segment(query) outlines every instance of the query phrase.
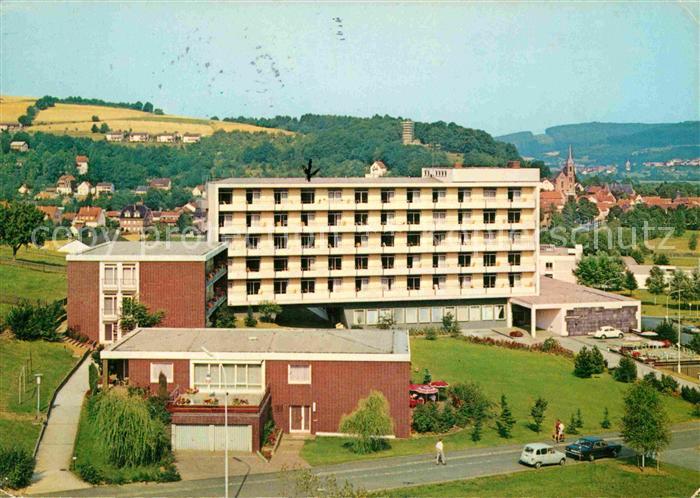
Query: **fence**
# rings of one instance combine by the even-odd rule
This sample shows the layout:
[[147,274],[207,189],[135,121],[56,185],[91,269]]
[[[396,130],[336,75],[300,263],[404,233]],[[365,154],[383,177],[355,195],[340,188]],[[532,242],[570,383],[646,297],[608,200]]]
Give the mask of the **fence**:
[[0,257],[0,263],[4,264],[4,265],[20,267],[49,273],[65,273],[66,269],[65,266],[59,264],[41,263],[23,260],[15,260],[5,257]]

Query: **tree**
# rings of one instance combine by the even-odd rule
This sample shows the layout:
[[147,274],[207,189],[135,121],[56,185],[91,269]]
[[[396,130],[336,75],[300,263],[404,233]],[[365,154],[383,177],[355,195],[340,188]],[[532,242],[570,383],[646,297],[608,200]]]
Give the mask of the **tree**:
[[688,246],[689,250],[694,251],[696,250],[697,246],[698,238],[697,233],[693,232],[691,235],[688,242]]
[[157,397],[162,400],[167,400],[169,397],[167,386],[167,378],[165,374],[161,371],[158,377],[158,386]]
[[0,244],[8,245],[12,250],[14,260],[19,249],[23,246],[27,247],[30,243],[36,245],[43,245],[45,238],[45,234],[43,230],[37,230],[43,223],[44,214],[32,205],[24,202],[13,202],[5,206],[0,206]]
[[156,115],[163,115],[164,113],[164,111],[160,108],[155,108],[153,112]]
[[424,371],[423,377],[423,381],[422,383],[426,385],[431,383],[432,381],[432,377],[430,372],[429,369],[425,368]]
[[92,122],[99,122],[100,120],[99,116],[97,115],[93,115],[92,118]]
[[154,108],[153,104],[149,102],[146,102],[143,106],[143,111],[145,112],[152,113]]
[[606,363],[604,358],[597,346],[593,346],[590,353],[591,374],[600,374],[605,371]]
[[448,312],[443,316],[442,321],[442,327],[445,332],[453,336],[459,336],[460,332],[460,328],[458,323],[452,314]]
[[509,407],[505,394],[502,394],[500,402],[501,411],[496,423],[498,432],[500,436],[507,439],[511,437],[511,432],[516,422]]
[[634,382],[637,377],[637,369],[635,361],[631,358],[627,356],[623,356],[620,360],[617,368],[613,371],[613,375],[614,379],[620,382],[629,383]]
[[648,291],[653,295],[655,300],[654,303],[656,304],[657,296],[665,293],[667,286],[666,278],[664,272],[657,266],[653,266],[650,271],[649,276],[646,280],[646,286]]
[[362,454],[378,451],[389,447],[387,440],[383,437],[393,433],[393,420],[390,414],[389,403],[382,393],[378,391],[371,391],[368,397],[360,400],[355,411],[349,415],[344,415],[341,419],[339,429],[341,433],[345,433],[354,437],[351,446],[354,452]]
[[694,334],[691,340],[688,345],[689,348],[695,352],[695,353],[700,354],[700,335],[696,334]]
[[164,317],[164,312],[160,310],[151,314],[146,305],[142,304],[135,298],[128,297],[123,299],[120,320],[120,325],[122,332],[129,332],[133,330],[137,327],[153,327],[161,323]]
[[62,321],[65,319],[65,310],[61,301],[55,301],[49,304],[32,304],[27,301],[21,301],[18,305],[10,309],[5,319],[5,326],[10,329],[15,337],[20,340],[27,340],[29,341],[41,339],[48,341],[58,341],[61,337],[57,334]]
[[274,316],[282,312],[282,307],[278,304],[274,302],[268,301],[264,301],[259,304],[258,309],[260,316],[261,321],[270,323],[274,321]]
[[608,290],[617,290],[621,288],[624,280],[624,264],[619,257],[612,257],[604,253],[593,256],[586,256],[581,259],[573,273],[576,277],[579,284],[591,287]]
[[99,133],[100,129],[94,122],[91,128],[91,132],[94,133]]
[[188,213],[182,213],[178,218],[177,223],[178,231],[183,234],[187,229],[193,226],[193,220],[192,216]]
[[246,327],[255,327],[257,324],[257,320],[254,316],[252,307],[249,306],[247,310],[246,316],[244,320],[244,323]]
[[544,419],[546,410],[548,406],[548,402],[544,399],[542,397],[538,397],[533,406],[531,407],[530,414],[533,420],[533,424],[531,426],[536,433],[541,432],[542,426]]
[[604,410],[603,419],[600,424],[601,428],[605,429],[609,429],[611,427],[611,423],[609,419],[609,412],[607,407],[605,407]]
[[222,306],[215,312],[214,321],[214,326],[217,328],[236,328],[236,318],[234,313],[232,309],[227,306]]
[[669,257],[664,253],[655,253],[653,257],[653,263],[656,265],[669,265],[670,263]]
[[659,393],[645,382],[632,384],[624,399],[624,414],[622,418],[621,434],[624,442],[641,456],[641,467],[645,468],[645,456],[655,456],[658,464],[658,453],[670,443],[669,419]]
[[377,324],[377,328],[385,330],[392,329],[396,324],[395,320],[391,314],[382,314],[378,319]]
[[99,128],[100,133],[108,133],[110,130],[110,128],[108,124],[103,122],[100,126],[100,130]]
[[575,415],[572,413],[568,424],[565,429],[565,432],[568,434],[574,435],[579,433],[577,421]]
[[681,306],[681,302],[691,300],[694,296],[694,287],[692,278],[688,273],[677,268],[673,273],[669,285],[669,292],[678,302],[679,307]]
[[583,346],[579,352],[575,355],[574,362],[575,367],[574,369],[574,373],[577,377],[584,378],[590,378],[594,371],[594,367],[593,363],[592,354],[585,345]]
[[635,275],[630,270],[626,270],[623,283],[623,287],[628,290],[630,295],[632,294],[632,291],[636,290],[638,287],[637,281]]

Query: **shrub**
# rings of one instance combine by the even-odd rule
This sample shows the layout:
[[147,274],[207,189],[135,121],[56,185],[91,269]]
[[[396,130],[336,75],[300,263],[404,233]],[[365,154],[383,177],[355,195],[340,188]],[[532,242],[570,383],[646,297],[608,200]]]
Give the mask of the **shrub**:
[[672,322],[668,320],[664,320],[660,322],[654,330],[658,335],[660,339],[665,339],[673,342],[677,340],[677,331],[674,327]]
[[448,391],[448,395],[451,403],[455,409],[455,424],[461,427],[464,427],[471,423],[472,424],[482,423],[489,415],[492,404],[488,399],[479,385],[475,383],[459,383],[451,386]]
[[627,356],[623,356],[620,360],[617,368],[613,371],[613,375],[614,379],[620,382],[628,383],[636,381],[637,376],[637,369],[635,361],[631,358]]
[[594,367],[592,358],[591,353],[585,345],[576,355],[574,361],[575,368],[574,369],[574,373],[577,377],[584,378],[590,378],[593,372]]
[[518,338],[523,336],[523,333],[519,330],[514,330],[509,333],[510,338],[511,337]]
[[350,444],[351,450],[356,453],[363,454],[379,451],[390,447],[387,441],[383,436],[393,433],[393,420],[390,414],[389,403],[382,393],[378,391],[372,391],[368,397],[360,400],[355,411],[349,415],[344,415],[341,420],[339,428],[340,432],[354,436]]
[[654,372],[650,372],[643,376],[642,381],[658,391],[661,391],[661,383]]
[[254,316],[253,313],[252,307],[248,307],[247,313],[245,318],[244,323],[246,327],[254,327],[257,325],[257,321]]
[[168,398],[162,398],[158,396],[148,396],[147,399],[149,413],[151,417],[162,422],[166,427],[171,421],[171,415],[167,408]]
[[263,435],[262,439],[263,441],[263,445],[268,444],[270,437],[274,434],[276,426],[275,425],[274,419],[270,418],[265,423],[263,427]]
[[96,485],[102,483],[104,479],[99,469],[94,466],[89,462],[84,462],[77,465],[75,469],[79,477],[84,481],[90,484]]
[[282,312],[282,307],[278,304],[274,302],[268,301],[264,301],[259,304],[258,309],[260,316],[261,321],[270,323],[274,321],[273,315],[276,315]]
[[433,432],[439,432],[441,423],[439,410],[436,403],[426,403],[417,405],[413,411],[412,426],[415,431],[420,433]]
[[89,384],[90,392],[93,396],[97,394],[98,376],[99,378],[97,367],[93,362],[89,366]]
[[386,330],[393,328],[396,324],[396,323],[393,317],[388,315],[383,315],[378,318],[377,327],[377,328],[381,329]]
[[606,406],[604,409],[604,414],[603,419],[600,424],[602,429],[607,429],[611,427],[611,423],[609,419],[609,414],[608,409]]
[[26,301],[22,301],[20,304],[10,309],[5,319],[6,326],[10,328],[16,338],[22,340],[36,340],[41,339],[49,341],[58,341],[60,338],[57,331],[59,326],[65,315],[65,311],[61,301],[56,301],[50,304],[45,305],[39,304],[34,305]]
[[697,247],[698,239],[697,233],[692,233],[689,239],[688,243],[688,247],[691,251],[695,251]]
[[594,374],[600,374],[604,372],[606,366],[606,362],[602,354],[597,346],[593,346],[592,350],[590,351],[591,373]]
[[583,428],[583,424],[584,424],[582,417],[582,414],[580,409],[581,408],[577,409],[575,421],[577,429],[578,428]]
[[565,432],[568,434],[574,435],[579,434],[578,427],[575,415],[573,414],[572,414],[569,421],[568,425],[565,428]]
[[446,313],[442,319],[442,328],[445,333],[450,335],[454,337],[458,337],[461,333],[459,325],[452,314],[453,313]]
[[554,351],[561,347],[558,341],[551,337],[549,338],[548,338],[541,344],[540,348],[542,352],[547,352]]
[[681,389],[681,398],[693,404],[697,404],[700,403],[700,390],[693,387],[683,386]]
[[496,421],[497,429],[500,436],[504,438],[510,438],[512,429],[516,422],[508,405],[506,396],[503,394],[500,401],[501,411],[499,417]]
[[[438,432],[447,432],[455,426],[456,422],[455,412],[453,408],[450,404],[445,404],[439,417],[439,423],[437,429]],[[434,402],[429,404],[435,404]]]
[[700,402],[699,402],[695,404],[692,413],[694,417],[700,417]]
[[0,448],[0,483],[14,489],[26,487],[31,481],[34,469],[35,462],[32,456],[27,450],[16,447]]
[[425,339],[430,340],[436,340],[437,338],[437,332],[434,327],[429,327],[425,329]]
[[426,368],[425,370],[424,368],[423,382],[421,383],[426,384],[430,384],[432,381],[432,376],[429,370]]
[[161,468],[158,474],[154,480],[157,482],[173,482],[180,481],[181,477],[177,469],[173,463],[170,463]]
[[661,392],[668,394],[673,394],[677,391],[679,387],[679,383],[670,375],[662,375],[661,378],[659,387]]
[[654,253],[653,260],[654,265],[669,265],[670,261],[667,255],[663,253]]
[[228,306],[223,306],[215,312],[215,317],[213,321],[216,328],[236,328],[236,318],[234,313]]
[[544,420],[545,414],[548,404],[546,400],[539,396],[531,408],[530,413],[533,420],[532,429],[537,433],[541,432],[542,424]]

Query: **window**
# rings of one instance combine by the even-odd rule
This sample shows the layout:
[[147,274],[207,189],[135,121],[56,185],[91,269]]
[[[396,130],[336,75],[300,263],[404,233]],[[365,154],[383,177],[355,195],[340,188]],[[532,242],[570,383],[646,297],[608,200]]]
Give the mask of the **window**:
[[382,289],[385,291],[391,291],[394,285],[395,279],[394,277],[382,277],[381,280]]
[[441,322],[443,317],[443,308],[439,307],[435,307],[431,308],[431,316],[432,322]]
[[368,190],[364,189],[356,189],[355,192],[355,203],[360,204],[364,204],[368,202]]
[[412,203],[419,202],[420,200],[420,189],[407,189],[406,196],[407,203]]
[[471,241],[473,236],[473,232],[471,231],[461,231],[460,234],[460,244],[463,245],[467,244]]
[[311,365],[288,365],[288,384],[311,384]]
[[469,188],[459,188],[458,193],[458,202],[462,203],[471,199],[471,189]]
[[301,237],[301,244],[302,248],[314,248],[315,246],[315,234],[302,234]]
[[247,295],[255,295],[259,294],[260,290],[261,283],[260,280],[248,280],[246,283],[246,287]]
[[278,272],[279,271],[287,271],[288,269],[288,258],[284,257],[280,258],[281,257],[277,257],[275,258],[274,259],[274,271]]
[[285,212],[281,212],[279,213],[275,213],[274,216],[274,220],[275,226],[279,226],[284,227],[288,226],[288,214]]
[[108,316],[117,316],[117,296],[103,296],[103,315]]
[[439,246],[443,244],[445,242],[446,238],[446,232],[441,232],[436,231],[434,232],[433,233],[433,246]]
[[464,224],[470,222],[472,213],[471,210],[459,210],[458,213],[458,223],[460,224]]
[[520,223],[521,217],[521,211],[519,210],[508,210],[508,223]]
[[303,226],[309,226],[309,224],[315,220],[315,213],[311,212],[302,212],[301,215],[301,221]]
[[247,213],[246,216],[246,226],[249,227],[255,227],[260,226],[260,213]]
[[119,338],[119,328],[115,322],[109,322],[104,324],[105,334],[104,332],[104,337],[106,341],[117,341]]
[[416,224],[420,224],[420,211],[408,211],[406,215],[407,217],[407,224],[412,225]]
[[402,308],[395,308],[393,311],[394,319],[395,323],[405,323],[404,314],[404,309]]
[[410,290],[419,290],[420,288],[420,276],[410,276],[408,277],[407,278],[407,289]]
[[368,213],[366,212],[356,212],[355,215],[355,225],[367,225],[368,219]]
[[495,288],[496,284],[496,274],[484,274],[483,277],[483,287],[486,288]]
[[496,188],[484,188],[483,192],[484,196],[484,198],[489,199],[491,199],[496,198],[497,190]]
[[433,188],[432,193],[432,202],[435,203],[441,202],[445,200],[446,196],[446,189],[442,188]]
[[342,191],[338,189],[329,189],[328,192],[328,197],[329,201],[341,201],[342,199]]
[[328,225],[331,226],[335,226],[339,225],[342,217],[342,213],[340,212],[328,212]]
[[252,204],[260,200],[260,195],[261,197],[260,190],[258,189],[247,189],[246,192],[246,200],[247,204]]
[[328,233],[327,238],[328,236],[328,247],[331,248],[335,248],[340,247],[340,246],[342,242],[342,234],[338,233]]
[[288,199],[288,193],[287,189],[275,189],[274,192],[274,203],[279,205],[287,201]]
[[123,265],[122,270],[122,284],[128,286],[132,286],[136,284],[136,269],[135,265],[131,264],[129,265]]
[[481,319],[481,307],[478,305],[471,305],[469,309],[469,321],[480,321]]
[[430,321],[430,308],[420,308],[419,311],[419,322],[422,323],[429,323]]
[[440,268],[445,266],[446,260],[446,255],[444,254],[434,254],[432,257],[432,267],[435,268]]
[[380,216],[381,221],[381,225],[384,225],[393,224],[395,219],[395,214],[392,210],[387,212],[382,212]]
[[546,262],[545,264],[546,270],[553,270],[553,262]]
[[494,319],[499,320],[505,320],[505,306],[503,305],[495,305],[494,308]]
[[364,325],[365,321],[365,315],[364,310],[354,310],[353,313],[353,323],[356,325]]
[[381,236],[381,246],[384,247],[393,247],[394,245],[395,237],[393,233],[382,233]]
[[521,188],[513,187],[509,187],[508,190],[508,200],[511,201],[516,201],[520,199],[522,193]]
[[413,247],[420,246],[420,239],[421,237],[419,232],[408,232],[407,235],[407,246],[409,247]]
[[459,253],[458,258],[458,266],[461,267],[467,267],[471,266],[471,253]]
[[366,270],[368,267],[368,257],[366,256],[356,256],[355,259],[355,268],[359,270]]
[[444,289],[446,286],[446,276],[444,275],[434,275],[433,278],[433,289],[435,290]]
[[381,192],[381,202],[384,203],[389,203],[393,202],[395,196],[395,192],[394,189],[382,189]]
[[484,231],[484,240],[488,242],[495,242],[497,238],[497,232],[492,230],[488,231]]
[[364,290],[367,290],[369,285],[369,278],[365,277],[363,278],[356,278],[355,281],[355,286],[356,292],[360,292]]
[[246,258],[246,271],[249,272],[259,272],[260,270],[260,258]]
[[300,194],[302,204],[313,204],[315,201],[315,191],[311,189],[305,189],[301,191],[301,196]]
[[355,247],[367,247],[368,245],[369,236],[368,233],[357,233],[354,237],[355,243]]
[[379,314],[378,310],[374,309],[368,309],[366,313],[367,324],[370,325],[374,325],[378,323]]
[[288,238],[287,234],[274,234],[274,248],[277,249],[285,249],[287,248]]
[[193,387],[209,389],[219,389],[234,388],[244,390],[258,391],[262,389],[263,385],[262,364],[194,363],[193,368],[194,378],[193,383]]
[[406,308],[405,311],[405,323],[417,323],[418,321],[418,312],[417,308]]
[[383,255],[381,256],[382,268],[385,269],[393,269],[394,267],[395,256],[393,255]]
[[260,237],[256,235],[246,235],[245,240],[247,250],[248,249],[257,249],[259,244]]
[[301,257],[301,269],[302,271],[306,271],[313,270],[313,268],[315,264],[315,257]]
[[117,273],[117,269],[116,265],[105,265],[104,270],[104,279],[103,284],[109,286],[116,286],[118,282]]
[[285,294],[287,293],[288,281],[287,279],[275,279],[273,284],[274,290],[274,294]]
[[522,231],[520,230],[510,230],[509,233],[509,238],[511,242],[516,243],[521,241],[522,235]]
[[446,220],[446,212],[444,211],[434,211],[433,214],[433,222],[436,223],[444,223]]
[[496,219],[496,211],[494,210],[484,210],[483,213],[483,223],[486,224],[491,224],[495,223]]
[[310,293],[314,293],[315,291],[315,280],[313,279],[302,279],[301,282],[301,293],[303,294]]
[[158,383],[160,375],[162,373],[166,376],[167,383],[174,383],[174,369],[172,363],[150,363],[150,383]]
[[472,286],[472,279],[471,275],[459,275],[459,285],[461,289],[466,288],[471,288]]
[[407,255],[406,260],[406,267],[410,269],[416,267],[416,268],[420,267],[420,255]]
[[338,256],[333,256],[335,257],[329,257],[328,260],[328,269],[331,270],[341,270],[342,268],[342,257]]
[[508,255],[508,264],[514,266],[519,266],[521,263],[521,253],[517,252],[509,252]]
[[336,292],[341,290],[342,286],[342,278],[330,278],[327,283],[329,292]]
[[483,305],[482,308],[482,320],[489,321],[493,320],[494,317],[493,312],[493,306],[489,305]]
[[497,256],[495,252],[487,252],[483,254],[483,266],[489,267],[496,266],[496,256]]
[[521,274],[519,273],[509,273],[508,278],[509,276],[509,285],[511,288],[520,287],[521,285]]

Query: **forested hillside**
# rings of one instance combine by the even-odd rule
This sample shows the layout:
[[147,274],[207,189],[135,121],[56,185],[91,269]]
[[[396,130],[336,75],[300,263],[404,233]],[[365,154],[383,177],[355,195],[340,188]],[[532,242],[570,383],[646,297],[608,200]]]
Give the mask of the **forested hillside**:
[[[393,175],[419,175],[421,167],[449,162],[445,152],[463,153],[465,164],[504,165],[508,160],[519,158],[515,147],[498,142],[485,132],[443,123],[424,124],[416,123],[417,138],[442,144],[442,149],[437,152],[423,146],[402,146],[400,119],[388,117],[361,118],[305,115],[301,118],[250,119],[236,118],[236,121],[287,129],[297,133],[293,135],[258,133],[218,132],[186,147],[116,144],[63,135],[19,132],[13,137],[6,133],[1,136],[2,156],[0,163],[0,196],[5,199],[15,197],[20,184],[27,183],[35,192],[55,183],[59,176],[65,173],[77,174],[74,163],[77,154],[88,155],[91,167],[85,178],[91,182],[113,182],[117,190],[131,189],[154,177],[171,177],[176,187],[190,187],[210,179],[231,176],[301,176],[301,167],[310,157],[321,170],[321,176],[362,176],[371,162],[378,159],[385,162]],[[30,149],[27,153],[9,152],[9,143],[12,138],[29,141]]]

